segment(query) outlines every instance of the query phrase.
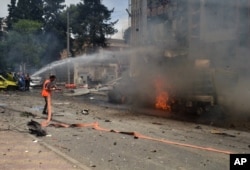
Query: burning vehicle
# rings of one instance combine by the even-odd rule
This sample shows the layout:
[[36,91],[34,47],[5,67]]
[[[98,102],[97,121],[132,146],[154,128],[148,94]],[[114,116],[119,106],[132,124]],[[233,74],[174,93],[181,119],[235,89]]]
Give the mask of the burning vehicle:
[[211,60],[203,58],[199,59],[192,59],[188,58],[187,52],[178,49],[170,55],[170,53],[162,53],[161,48],[152,47],[148,47],[131,52],[130,66],[128,70],[116,84],[114,85],[112,90],[108,92],[108,101],[112,103],[123,104],[129,104],[136,107],[153,108],[173,113],[190,113],[200,115],[213,110],[224,103],[227,97],[228,92],[232,91],[238,84],[238,73],[227,68],[217,68],[211,67]]
[[[129,72],[123,76],[121,80],[115,84],[112,90],[108,94],[108,100],[112,103],[125,103],[140,107],[140,106],[154,108],[171,112],[190,112],[200,114],[207,111],[216,104],[217,100],[215,83],[214,82],[214,71],[209,66],[209,60],[188,60],[185,54],[177,57],[169,57],[163,56],[155,57],[155,54],[149,54],[152,52],[149,52],[143,59],[139,60],[139,56],[136,60],[133,60]],[[156,51],[152,49],[150,51]]]
[[[131,45],[133,51],[130,55],[130,66],[128,76],[111,91],[108,96],[110,102],[119,103],[127,102],[135,105],[152,107],[173,112],[188,112],[200,114],[204,112],[208,112],[211,108],[222,105],[230,108],[236,97],[239,98],[237,109],[241,109],[242,105],[245,101],[239,95],[242,90],[238,81],[238,77],[248,82],[249,80],[249,61],[247,56],[249,55],[249,21],[249,15],[245,15],[249,12],[249,8],[245,8],[249,2],[241,2],[242,4],[232,0],[228,1],[186,1],[182,0],[174,1],[147,1],[140,0],[136,1],[131,1],[130,15],[131,19]],[[244,98],[249,98],[245,94]]]

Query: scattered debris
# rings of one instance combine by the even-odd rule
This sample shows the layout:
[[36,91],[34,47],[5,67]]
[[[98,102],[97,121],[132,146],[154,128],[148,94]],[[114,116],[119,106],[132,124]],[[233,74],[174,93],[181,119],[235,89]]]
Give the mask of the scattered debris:
[[27,123],[27,125],[31,134],[34,134],[39,137],[44,136],[48,135],[47,134],[45,130],[43,129],[42,128],[40,124],[40,123],[37,122],[33,120],[31,120],[31,121]]
[[30,112],[25,112],[27,111],[20,113],[21,118],[22,117],[26,117],[29,118],[30,116],[34,118],[36,117],[36,115]]
[[70,152],[70,149],[61,145],[57,145],[57,143],[55,146],[60,148],[63,149],[64,149]]
[[162,123],[154,122],[151,124],[160,125],[164,125]]
[[57,103],[54,103],[54,105],[69,105],[71,103],[69,102],[61,102]]
[[86,115],[90,114],[89,113],[89,109],[83,109],[85,110],[81,110],[81,114]]
[[65,93],[62,94],[65,96],[78,96],[85,95],[90,93],[90,90],[86,88],[82,88],[78,89],[75,89]]
[[53,116],[63,117],[65,115],[61,114],[53,114]]
[[195,129],[202,129],[202,127],[198,125],[198,126],[195,127]]
[[212,134],[216,134],[230,137],[235,137],[237,136],[233,135],[223,132],[216,130],[212,130],[211,132]]
[[105,120],[105,122],[112,122],[109,120]]

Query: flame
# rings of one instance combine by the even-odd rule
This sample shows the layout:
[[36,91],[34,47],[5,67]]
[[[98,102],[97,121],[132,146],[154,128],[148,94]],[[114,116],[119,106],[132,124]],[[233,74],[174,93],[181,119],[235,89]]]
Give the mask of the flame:
[[169,105],[168,104],[169,96],[167,92],[165,91],[164,90],[163,85],[163,81],[161,79],[157,79],[155,83],[156,89],[156,99],[155,106],[157,109],[161,109],[170,111],[171,109]]

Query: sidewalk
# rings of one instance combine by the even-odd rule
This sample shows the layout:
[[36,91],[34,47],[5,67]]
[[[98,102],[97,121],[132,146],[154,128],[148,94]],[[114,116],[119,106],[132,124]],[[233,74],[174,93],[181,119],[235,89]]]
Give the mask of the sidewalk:
[[3,170],[41,170],[46,169],[50,170],[73,169],[90,169],[81,166],[78,162],[72,159],[61,153],[45,143],[34,137],[29,134],[16,131],[13,127],[9,129],[9,123],[2,120],[0,120],[0,169]]

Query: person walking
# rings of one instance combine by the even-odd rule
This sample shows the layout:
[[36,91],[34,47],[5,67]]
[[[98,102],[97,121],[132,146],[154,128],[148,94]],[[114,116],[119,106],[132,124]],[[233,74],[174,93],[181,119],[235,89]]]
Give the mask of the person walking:
[[30,83],[31,79],[29,75],[29,73],[27,73],[25,77],[25,90],[28,91],[30,90]]
[[52,117],[51,104],[51,97],[52,91],[56,89],[56,86],[54,82],[56,80],[56,76],[54,75],[50,75],[49,79],[45,80],[43,84],[42,91],[42,93],[41,94],[45,101],[44,109],[43,110],[43,114],[47,114],[47,120],[43,121],[41,124],[42,127],[44,127],[48,126],[49,122],[50,122]]
[[25,77],[23,73],[19,73],[17,74],[18,80],[18,84],[19,90],[24,91],[25,91]]

